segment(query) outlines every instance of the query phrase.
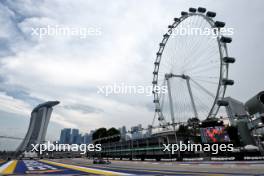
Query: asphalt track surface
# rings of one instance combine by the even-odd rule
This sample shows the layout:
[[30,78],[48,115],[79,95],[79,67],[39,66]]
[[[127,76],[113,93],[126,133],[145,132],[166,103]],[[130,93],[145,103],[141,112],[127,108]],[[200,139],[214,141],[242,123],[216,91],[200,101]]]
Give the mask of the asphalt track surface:
[[56,175],[62,175],[66,174],[69,175],[100,175],[264,175],[264,161],[224,162],[158,162],[126,161],[112,161],[112,163],[107,165],[93,164],[91,160],[79,158],[77,159],[66,159],[44,160],[15,160],[4,162],[0,162],[0,175],[23,175],[27,174],[36,175],[45,175],[49,174]]

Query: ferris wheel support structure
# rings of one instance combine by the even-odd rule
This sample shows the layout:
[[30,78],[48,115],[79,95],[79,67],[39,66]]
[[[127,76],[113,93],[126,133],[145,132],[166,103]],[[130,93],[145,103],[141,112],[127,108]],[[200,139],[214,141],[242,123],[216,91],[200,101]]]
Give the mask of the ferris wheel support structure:
[[[175,130],[175,123],[180,124],[179,119],[176,123],[176,118],[190,118],[190,116],[197,118],[205,118],[216,117],[221,106],[227,106],[228,104],[223,100],[227,86],[233,85],[234,81],[229,79],[229,65],[235,62],[234,58],[228,56],[227,44],[232,42],[232,38],[223,36],[219,31],[225,26],[225,23],[220,21],[213,21],[216,14],[215,12],[207,11],[207,13],[205,8],[200,7],[197,9],[193,8],[189,8],[189,12],[182,12],[180,18],[174,18],[174,23],[168,26],[168,32],[163,35],[163,39],[158,50],[156,59],[154,63],[153,82],[152,80],[155,108],[155,116],[153,122],[157,116],[160,125],[165,128],[171,124]],[[202,36],[200,38],[191,36],[183,37],[173,35],[176,29],[187,27],[190,25],[193,27],[198,27],[202,29],[206,27],[210,28],[216,34],[217,34],[215,38],[211,38]],[[167,84],[167,94],[158,93],[156,87],[164,85]],[[166,122],[166,118],[171,115],[171,123]]]

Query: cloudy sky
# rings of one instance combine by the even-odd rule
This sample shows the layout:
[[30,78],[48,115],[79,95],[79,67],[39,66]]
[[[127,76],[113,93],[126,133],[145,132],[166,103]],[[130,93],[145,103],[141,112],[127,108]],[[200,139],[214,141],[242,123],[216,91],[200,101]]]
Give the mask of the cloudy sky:
[[[43,0],[25,0],[21,1],[1,0],[0,7],[0,135],[18,136],[23,137],[28,126],[30,113],[34,106],[48,100],[58,100],[62,103],[55,107],[48,130],[47,139],[53,140],[58,138],[60,129],[65,127],[78,128],[83,132],[87,132],[91,130],[102,126],[109,127],[119,127],[123,125],[130,127],[140,123],[144,125],[150,124],[154,116],[152,101],[152,96],[142,95],[116,95],[106,96],[98,93],[98,86],[119,83],[124,83],[130,85],[142,85],[147,86],[151,85],[154,58],[160,41],[168,26],[172,21],[174,17],[179,17],[181,11],[189,8],[201,6],[218,13],[216,19],[227,22],[227,27],[234,27],[233,41],[229,48],[230,55],[236,57],[237,61],[230,69],[230,77],[235,80],[235,85],[228,89],[227,94],[244,102],[264,87],[263,51],[264,5],[263,1],[238,0],[234,1],[224,0],[220,1],[174,0],[120,0],[113,1],[105,0],[55,0],[51,1]],[[52,35],[41,38],[32,34],[33,29],[49,26],[61,26],[75,28],[86,28],[98,30],[97,35],[90,35],[85,38],[76,35],[64,36],[58,36]],[[0,139],[0,148],[5,146]]]

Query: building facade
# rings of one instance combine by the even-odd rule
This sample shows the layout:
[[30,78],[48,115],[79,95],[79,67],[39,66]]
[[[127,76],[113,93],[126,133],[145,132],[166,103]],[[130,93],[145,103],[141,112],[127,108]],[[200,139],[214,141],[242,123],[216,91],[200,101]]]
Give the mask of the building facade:
[[38,144],[43,143],[46,141],[45,140],[47,129],[50,119],[53,108],[52,107],[60,103],[58,102],[60,101],[49,101],[42,104],[40,104],[32,110],[31,117],[29,127],[25,137],[22,142],[17,149],[17,151],[28,151],[32,149],[32,144]]
[[81,135],[79,134],[79,130],[77,129],[72,129],[71,138],[71,144],[80,144],[81,142]]
[[59,142],[62,144],[70,144],[71,140],[71,129],[70,128],[66,128],[61,130],[60,138]]

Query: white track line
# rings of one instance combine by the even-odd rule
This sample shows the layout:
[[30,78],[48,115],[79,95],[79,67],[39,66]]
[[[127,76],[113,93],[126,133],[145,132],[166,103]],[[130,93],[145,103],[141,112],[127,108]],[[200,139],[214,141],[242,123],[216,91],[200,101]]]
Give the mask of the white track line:
[[[61,167],[64,167],[70,169],[82,171],[87,172],[91,171],[95,171],[102,172],[103,176],[105,174],[124,175],[131,175],[131,174],[119,172],[107,170],[101,169],[92,168],[88,167],[79,166],[71,164],[68,164],[57,162],[46,160],[39,160],[47,164],[53,165]],[[80,169],[82,170],[79,170]]]
[[6,163],[0,167],[0,174],[10,165],[15,161],[10,161]]

